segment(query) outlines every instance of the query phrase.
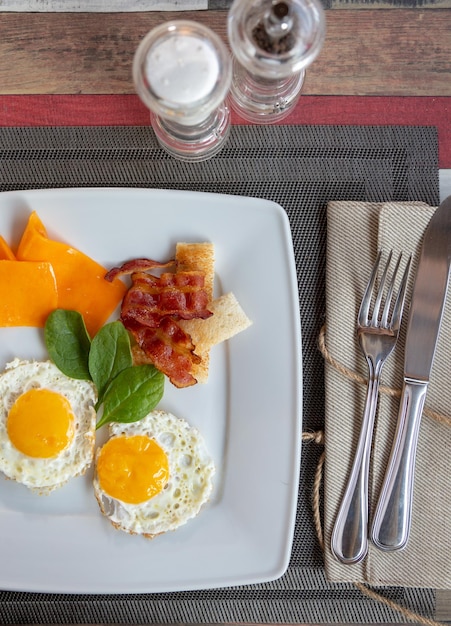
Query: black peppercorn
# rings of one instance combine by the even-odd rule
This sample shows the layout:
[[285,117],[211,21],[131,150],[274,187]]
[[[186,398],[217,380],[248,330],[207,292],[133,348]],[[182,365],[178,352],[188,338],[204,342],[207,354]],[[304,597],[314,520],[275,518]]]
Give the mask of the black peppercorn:
[[[268,33],[266,21],[262,20],[253,28],[252,35],[255,43],[260,49],[268,53],[277,55],[286,53],[292,49],[295,43],[295,39],[291,31],[285,32],[281,29],[272,28]],[[278,21],[282,23],[289,14],[290,8],[288,4],[282,1],[274,5],[271,10],[270,19],[272,25],[277,25]],[[274,31],[278,32],[277,36]]]

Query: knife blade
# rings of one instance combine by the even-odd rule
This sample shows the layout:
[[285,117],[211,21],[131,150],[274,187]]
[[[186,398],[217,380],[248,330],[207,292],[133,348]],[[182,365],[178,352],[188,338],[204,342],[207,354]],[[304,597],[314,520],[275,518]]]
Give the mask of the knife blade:
[[404,361],[404,377],[395,436],[390,456],[374,516],[371,532],[371,539],[378,548],[385,551],[402,550],[406,545],[410,534],[416,451],[422,412],[429,382],[448,288],[451,258],[451,195],[442,202],[433,215],[425,231],[413,288],[407,328]]

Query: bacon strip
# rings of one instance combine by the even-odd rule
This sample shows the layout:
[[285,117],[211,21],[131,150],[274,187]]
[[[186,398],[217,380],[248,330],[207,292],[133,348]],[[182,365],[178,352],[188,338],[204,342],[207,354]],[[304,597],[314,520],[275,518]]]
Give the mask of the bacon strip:
[[178,388],[182,388],[194,385],[197,381],[191,373],[193,363],[200,363],[200,357],[194,353],[194,346],[189,335],[181,329],[175,321],[169,317],[164,317],[158,328],[151,328],[143,326],[135,328],[129,328],[124,320],[125,327],[131,331],[137,343],[158,369],[168,376],[171,382]]
[[204,274],[200,272],[189,272],[163,273],[159,278],[145,272],[134,272],[132,276],[132,285],[123,300],[121,312],[121,320],[131,328],[137,328],[141,325],[150,328],[156,328],[160,326],[163,319],[167,317],[178,319],[209,318],[212,314],[207,308],[208,296],[204,288]]
[[139,258],[128,261],[118,267],[113,268],[105,275],[105,279],[109,282],[112,282],[115,278],[141,271],[169,267],[175,265],[175,260],[171,260],[163,263],[150,259],[144,258]]
[[205,274],[200,271],[184,271],[164,272],[157,276],[147,273],[148,270],[165,268],[175,265],[174,261],[163,263],[150,259],[140,258],[125,263],[121,266],[111,269],[105,276],[106,280],[111,281],[118,277],[131,274],[132,285],[128,290],[122,302],[121,313],[121,320],[127,330],[131,332],[137,344],[147,359],[166,375],[176,387],[188,387],[198,382],[192,373],[195,364],[200,363],[201,359],[195,352],[195,347],[189,334],[178,325],[177,320],[188,320],[196,318],[206,319],[213,314],[208,310],[209,296],[205,288]]

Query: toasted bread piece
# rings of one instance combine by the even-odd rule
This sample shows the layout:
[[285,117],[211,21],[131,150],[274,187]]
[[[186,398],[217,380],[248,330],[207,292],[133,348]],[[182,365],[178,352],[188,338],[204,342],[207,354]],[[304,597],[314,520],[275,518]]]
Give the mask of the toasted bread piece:
[[[200,243],[189,243],[179,242],[176,246],[176,260],[178,271],[202,271],[205,275],[205,288],[209,297],[208,309],[214,314],[206,319],[179,320],[178,324],[191,336],[195,349],[195,353],[202,358],[200,364],[194,364],[192,374],[199,383],[206,383],[208,379],[211,347],[234,336],[251,325],[252,323],[241,307],[233,293],[228,293],[213,300],[214,273],[214,244],[208,242]],[[136,344],[132,349],[135,364],[152,362]]]
[[214,314],[206,320],[199,319],[185,320],[179,321],[180,326],[189,333],[196,347],[195,351],[202,359],[200,363],[194,366],[193,374],[199,383],[207,383],[209,368],[209,356],[211,347],[232,337],[250,326],[252,322],[247,316],[233,293],[229,292],[212,301],[209,305],[209,310]]
[[205,275],[205,289],[209,297],[209,301],[213,300],[215,261],[214,254],[214,244],[209,242],[199,243],[189,243],[179,242],[176,246],[176,257],[177,269],[181,271],[202,271]]

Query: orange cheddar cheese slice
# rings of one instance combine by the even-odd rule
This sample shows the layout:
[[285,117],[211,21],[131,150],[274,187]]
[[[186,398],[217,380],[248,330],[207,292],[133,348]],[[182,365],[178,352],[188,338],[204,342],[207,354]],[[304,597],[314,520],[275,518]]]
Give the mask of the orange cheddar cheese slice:
[[0,326],[4,327],[19,326],[40,327],[44,326],[47,317],[57,306],[58,299],[56,281],[51,264],[47,262],[23,262],[7,259],[0,259]]
[[47,261],[52,265],[56,280],[58,295],[58,308],[78,311],[83,317],[88,331],[92,337],[106,321],[122,299],[126,291],[126,286],[122,281],[117,279],[110,283],[104,279],[107,270],[88,256],[69,245],[48,238],[46,229],[35,211],[30,216],[17,250],[16,256],[19,261]]
[[0,260],[15,260],[15,256],[13,252],[5,240],[1,235],[0,238]]

